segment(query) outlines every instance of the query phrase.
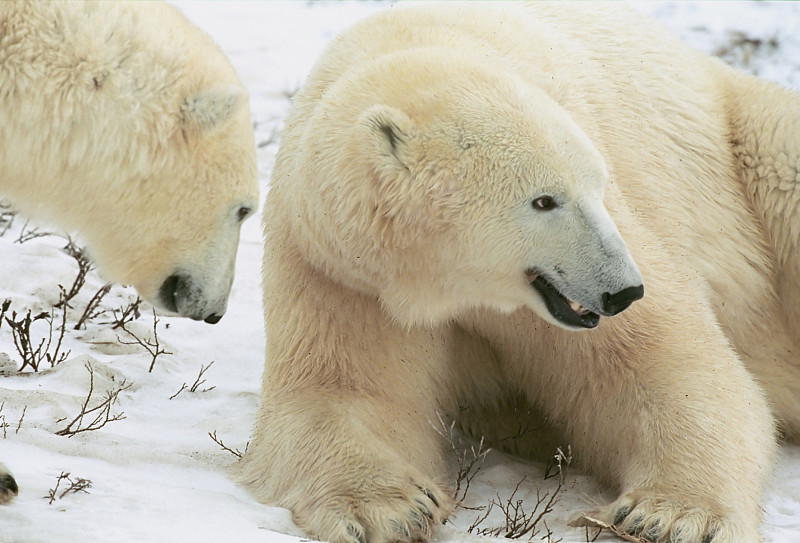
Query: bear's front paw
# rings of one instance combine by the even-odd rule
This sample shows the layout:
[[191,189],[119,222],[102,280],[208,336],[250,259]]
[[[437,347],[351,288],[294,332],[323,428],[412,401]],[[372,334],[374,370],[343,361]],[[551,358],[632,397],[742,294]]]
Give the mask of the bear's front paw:
[[755,522],[737,522],[736,516],[731,513],[723,514],[718,512],[720,508],[693,500],[659,496],[644,492],[630,492],[625,494],[609,506],[598,511],[586,513],[571,522],[571,526],[613,527],[623,533],[638,537],[654,543],[755,543],[761,541]]
[[327,504],[319,504],[310,512],[295,511],[295,520],[316,536],[334,543],[376,543],[425,541],[429,539],[433,525],[442,524],[453,509],[453,500],[435,484],[376,484],[370,480],[352,496],[341,496],[329,499]]
[[8,471],[3,464],[0,463],[0,505],[10,502],[18,493],[18,487],[16,482],[12,475]]

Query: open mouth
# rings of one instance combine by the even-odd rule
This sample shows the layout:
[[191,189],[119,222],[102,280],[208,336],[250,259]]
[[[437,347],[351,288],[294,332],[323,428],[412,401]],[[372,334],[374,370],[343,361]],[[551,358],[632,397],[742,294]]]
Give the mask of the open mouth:
[[545,277],[535,270],[527,270],[526,278],[542,297],[549,312],[554,318],[565,325],[570,327],[593,328],[598,325],[600,316],[584,307],[578,302],[568,299],[555,288]]

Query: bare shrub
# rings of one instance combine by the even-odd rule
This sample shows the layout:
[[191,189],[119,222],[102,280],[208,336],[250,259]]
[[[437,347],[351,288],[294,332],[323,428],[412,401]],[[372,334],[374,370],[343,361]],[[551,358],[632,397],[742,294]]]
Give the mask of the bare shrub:
[[152,357],[150,366],[148,371],[152,373],[158,357],[163,354],[172,354],[161,347],[159,342],[157,330],[158,319],[155,310],[153,310],[153,340],[143,339],[138,336],[129,330],[124,323],[120,325],[121,329],[135,340],[132,342],[121,341],[121,343],[129,345],[135,345],[137,344],[143,347],[150,355]]
[[[0,429],[2,429],[2,435],[3,439],[7,439],[7,430],[12,426],[7,420],[6,416],[3,412],[5,405],[5,401],[0,404]],[[23,420],[25,416],[27,409],[28,405],[25,405],[22,412],[16,427],[15,434],[18,434],[21,428]]]
[[[212,360],[207,366],[201,365],[201,367],[198,376],[192,385],[188,387],[187,383],[183,383],[180,389],[173,395],[169,399],[171,400],[178,396],[182,392],[187,389],[192,393],[196,393],[201,385],[203,385],[206,381],[203,377],[205,373],[214,363]],[[211,387],[202,389],[201,392],[207,392],[217,387],[212,386]]]
[[4,200],[0,200],[0,237],[4,236],[12,226],[17,213],[8,202]]
[[22,426],[23,420],[25,416],[27,409],[27,405],[23,406],[23,410],[18,422],[15,432],[15,434],[18,434]]
[[[92,484],[90,480],[77,477],[73,480],[71,477],[69,472],[62,472],[58,478],[55,487],[48,491],[48,495],[43,498],[49,500],[47,504],[51,504],[57,499],[63,499],[67,494],[80,492],[87,493]],[[65,482],[69,484],[65,488],[60,486]],[[61,488],[61,492],[59,493],[59,488]]]
[[87,304],[82,314],[74,326],[74,330],[80,330],[89,321],[105,313],[105,310],[99,310],[99,305],[103,298],[110,292],[112,285],[111,283],[106,283],[94,294]]
[[140,305],[142,302],[141,298],[137,296],[135,300],[127,305],[119,309],[119,313],[115,310],[112,311],[115,319],[108,324],[113,324],[112,329],[124,328],[124,326],[128,323],[138,319],[141,315],[140,309]]
[[[79,433],[98,430],[111,422],[125,419],[124,413],[111,414],[111,409],[118,399],[119,394],[132,386],[123,380],[115,389],[106,392],[102,400],[92,407],[88,407],[94,395],[94,368],[89,364],[84,365],[90,374],[89,391],[78,415],[62,429],[56,432],[56,435],[71,437]],[[87,425],[84,420],[89,420]]]
[[238,458],[242,458],[243,454],[246,453],[249,446],[249,442],[246,443],[244,452],[238,449],[233,449],[224,444],[221,439],[217,437],[216,429],[212,432],[207,433],[211,439],[220,446],[223,450],[232,454]]
[[[584,526],[586,531],[586,542],[594,542],[604,530],[625,541],[636,543],[652,543],[649,539],[626,533],[615,525],[600,520],[592,517],[584,513],[576,520],[569,524],[573,526]],[[589,540],[589,528],[596,528],[597,532]]]
[[59,308],[63,306],[68,306],[69,302],[78,294],[85,283],[87,275],[93,267],[84,249],[75,244],[71,237],[67,237],[67,245],[63,248],[64,252],[73,258],[76,262],[78,266],[78,272],[74,281],[68,290],[59,285],[63,292],[61,298],[55,307]]
[[712,54],[720,58],[729,64],[749,69],[757,75],[757,70],[753,70],[754,59],[758,59],[759,57],[766,58],[773,54],[780,46],[780,40],[777,34],[765,38],[749,35],[742,31],[735,30],[731,31],[727,31],[725,36],[726,40],[724,44],[719,45]]
[[[468,529],[468,533],[474,533],[478,535],[516,539],[527,538],[529,541],[536,538],[552,543],[556,543],[561,540],[552,540],[553,533],[547,525],[545,517],[552,512],[555,505],[558,501],[565,482],[565,468],[572,462],[571,448],[567,447],[566,455],[559,446],[554,457],[554,464],[555,470],[552,474],[549,467],[546,471],[545,479],[557,476],[559,481],[555,490],[543,492],[536,490],[536,502],[531,509],[530,504],[516,497],[521,485],[527,479],[526,475],[518,482],[510,496],[504,500],[496,493],[496,499],[490,500],[489,505]],[[493,508],[499,508],[504,517],[504,525],[487,528],[480,527],[488,518]]]
[[7,429],[10,425],[7,423],[5,414],[3,412],[5,405],[5,401],[0,404],[0,427],[2,430],[4,440],[7,436]]
[[0,328],[2,328],[2,324],[6,314],[12,303],[11,299],[5,299],[1,305],[0,303]]
[[[62,362],[69,356],[70,351],[61,352],[62,344],[66,329],[67,308],[65,303],[62,307],[61,321],[56,330],[54,330],[54,316],[46,312],[33,315],[30,309],[24,316],[18,317],[16,311],[12,311],[11,317],[5,317],[5,321],[11,329],[15,347],[22,360],[21,365],[17,371],[21,372],[29,367],[35,372],[39,371],[42,362],[47,361],[51,368]],[[43,320],[48,323],[48,334],[37,342],[32,336],[31,327],[35,322]],[[6,315],[11,303],[7,299],[0,308],[2,316]],[[66,293],[61,287],[61,300]],[[56,335],[54,344],[54,331]]]
[[437,422],[430,422],[435,431],[446,440],[455,456],[457,463],[457,470],[456,481],[452,497],[464,508],[463,503],[467,495],[471,482],[480,470],[485,459],[491,449],[484,447],[484,441],[482,437],[476,449],[471,443],[468,447],[455,428],[455,420],[448,425],[444,421],[441,414],[437,413]]
[[29,221],[26,221],[23,226],[18,237],[14,241],[14,243],[22,244],[33,239],[53,235],[49,232],[43,232],[37,227],[29,228]]

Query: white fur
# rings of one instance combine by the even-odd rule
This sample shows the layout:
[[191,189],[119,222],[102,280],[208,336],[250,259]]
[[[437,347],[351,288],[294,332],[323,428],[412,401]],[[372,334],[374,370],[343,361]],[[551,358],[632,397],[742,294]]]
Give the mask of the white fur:
[[[225,313],[242,213],[257,206],[255,151],[246,93],[232,67],[216,44],[172,6],[149,2],[22,2],[0,2],[0,193],[25,212],[80,234],[107,279],[135,286],[149,302],[199,320]],[[182,279],[182,288],[159,292],[168,277],[178,274]]]
[[[800,96],[743,75],[683,45],[651,21],[618,6],[559,3],[501,5],[449,4],[390,9],[359,24],[332,42],[298,95],[286,124],[265,211],[265,315],[267,346],[262,405],[253,442],[240,467],[242,478],[262,500],[292,509],[296,522],[314,536],[338,542],[423,539],[451,510],[443,443],[428,423],[440,412],[458,421],[464,430],[521,455],[552,453],[553,441],[570,444],[582,463],[620,491],[618,500],[593,514],[656,541],[751,543],[759,542],[760,496],[776,450],[775,425],[790,436],[800,435],[800,375],[796,323],[800,295],[800,233],[797,212]],[[616,317],[603,317],[596,329],[577,333],[557,326],[525,275],[528,267],[563,270],[562,291],[586,306],[601,292],[644,280],[645,297]],[[560,208],[537,214],[530,201],[545,194],[559,198]],[[520,428],[542,429],[510,441]]]

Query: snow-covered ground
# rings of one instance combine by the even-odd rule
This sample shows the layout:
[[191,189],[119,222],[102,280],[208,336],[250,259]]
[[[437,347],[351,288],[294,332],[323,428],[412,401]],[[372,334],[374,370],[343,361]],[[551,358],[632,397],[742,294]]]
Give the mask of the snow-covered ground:
[[[157,326],[159,346],[170,354],[158,355],[152,372],[147,372],[153,358],[128,335],[110,325],[114,311],[136,299],[134,292],[116,285],[100,304],[107,313],[91,320],[81,331],[72,329],[94,293],[104,284],[93,271],[69,309],[63,348],[70,351],[65,361],[52,368],[43,360],[39,373],[16,371],[20,361],[9,324],[0,325],[0,460],[10,466],[22,489],[12,506],[0,507],[0,542],[150,542],[173,541],[301,542],[303,537],[286,510],[261,505],[228,478],[226,469],[237,458],[208,437],[213,432],[229,449],[245,449],[258,404],[264,344],[259,287],[261,244],[257,219],[245,223],[229,311],[216,327],[159,315]],[[292,91],[298,88],[327,40],[354,21],[387,6],[383,3],[249,2],[177,2],[187,15],[216,39],[231,58],[250,90],[257,136],[262,187],[266,187],[277,146],[276,137]],[[800,3],[737,2],[665,3],[635,4],[637,8],[650,13],[692,44],[766,78],[800,89]],[[40,237],[20,244],[14,241],[33,227],[17,216],[0,239],[0,301],[11,299],[7,317],[50,311],[59,296],[59,285],[71,286],[78,270],[74,259],[63,252],[65,239],[57,236]],[[536,502],[536,492],[554,492],[557,478],[543,479],[545,467],[491,452],[471,485],[466,504],[474,507],[509,498],[522,477],[516,496],[530,512]],[[769,543],[800,541],[800,447],[786,446],[765,501],[764,537]],[[585,532],[565,526],[575,513],[612,498],[591,477],[568,470],[555,509],[544,518],[554,538],[569,542],[586,541]],[[57,435],[78,415],[89,391],[88,363],[93,368],[94,392],[88,407],[102,403],[108,393],[121,390],[108,415],[123,415],[102,428],[68,437]],[[466,533],[479,511],[463,510],[435,535],[440,542],[484,540]],[[152,340],[153,314],[144,306],[141,317],[127,327],[141,338]],[[62,473],[69,473],[72,481],[91,480],[88,492],[62,493],[70,484],[63,479],[52,503],[48,496]],[[33,338],[49,336],[46,320],[32,324]],[[501,523],[497,507],[480,528],[490,528]],[[203,367],[207,367],[195,392],[181,387],[191,388]],[[61,312],[55,311],[55,327],[60,323]],[[0,233],[6,227],[0,214]]]

